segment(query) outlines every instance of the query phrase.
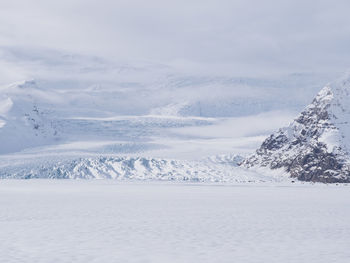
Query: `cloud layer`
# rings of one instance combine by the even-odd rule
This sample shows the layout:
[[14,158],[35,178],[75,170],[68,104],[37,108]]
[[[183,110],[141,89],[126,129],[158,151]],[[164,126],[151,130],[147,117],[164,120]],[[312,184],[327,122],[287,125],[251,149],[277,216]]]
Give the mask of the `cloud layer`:
[[185,69],[212,72],[233,72],[237,75],[275,74],[279,73],[341,71],[349,67],[350,53],[347,49],[350,45],[350,17],[348,13],[350,2],[346,0],[320,0],[316,1],[306,0],[207,0],[175,1],[153,0],[146,1],[136,0],[65,0],[55,1],[33,0],[3,0],[0,4],[0,46],[15,46],[38,47],[106,57],[111,59],[127,61],[133,59],[159,62]]

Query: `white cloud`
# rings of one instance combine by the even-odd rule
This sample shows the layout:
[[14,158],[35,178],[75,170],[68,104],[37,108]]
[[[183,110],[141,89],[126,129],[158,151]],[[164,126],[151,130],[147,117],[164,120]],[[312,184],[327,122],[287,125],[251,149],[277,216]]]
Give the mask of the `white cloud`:
[[281,127],[288,126],[291,121],[295,118],[296,114],[295,112],[287,111],[273,111],[269,112],[266,112],[254,115],[225,119],[213,125],[208,126],[194,127],[188,127],[177,129],[173,129],[175,133],[184,135],[189,136],[197,136],[205,138],[239,138],[256,136],[267,135],[277,130]]
[[341,71],[349,67],[350,55],[347,49],[350,43],[350,17],[347,13],[350,7],[350,2],[345,0],[332,1],[328,0],[313,1],[289,0],[230,0],[175,1],[153,0],[146,1],[128,0],[65,0],[55,1],[33,0],[2,0],[0,4],[0,44],[10,46],[17,45],[31,47],[42,47],[78,53],[92,54],[117,59],[137,59],[155,61],[195,70],[232,72],[237,75],[248,74],[272,74],[299,71]]

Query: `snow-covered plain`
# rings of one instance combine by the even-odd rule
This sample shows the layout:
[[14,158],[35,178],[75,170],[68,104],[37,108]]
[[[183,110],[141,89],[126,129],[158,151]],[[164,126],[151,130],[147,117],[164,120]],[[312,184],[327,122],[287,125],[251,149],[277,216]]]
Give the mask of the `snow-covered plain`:
[[349,245],[350,241],[350,192],[346,185],[296,184],[246,184],[240,185],[168,183],[123,183],[114,181],[94,180],[1,180],[0,185],[0,262],[34,262],[38,263],[57,262],[187,262],[298,262],[319,263],[328,262],[347,263],[350,257]]

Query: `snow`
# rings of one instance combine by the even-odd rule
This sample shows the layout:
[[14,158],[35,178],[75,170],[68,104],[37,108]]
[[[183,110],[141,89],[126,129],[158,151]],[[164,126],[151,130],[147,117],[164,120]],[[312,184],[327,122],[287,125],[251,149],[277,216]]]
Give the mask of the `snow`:
[[[112,143],[110,148],[103,141],[121,141],[125,144],[138,142],[138,150],[131,151],[143,154],[144,150],[154,149],[153,145],[146,145],[155,141],[168,142],[162,147],[165,151],[160,153],[158,145],[154,157],[194,159],[196,154],[207,148],[200,158],[217,154],[231,154],[233,146],[230,141],[245,139],[247,130],[255,130],[253,137],[265,135],[285,121],[306,101],[305,96],[299,96],[297,92],[289,92],[289,89],[301,89],[294,83],[302,83],[310,88],[310,95],[317,84],[322,82],[319,76],[293,76],[270,78],[244,78],[240,77],[186,74],[168,66],[142,62],[123,64],[98,58],[43,50],[29,51],[25,49],[1,47],[7,55],[3,59],[15,58],[22,62],[24,66],[33,70],[33,62],[38,68],[25,80],[0,87],[0,153],[5,154],[17,152],[37,147],[93,141],[101,141],[103,146],[94,150],[100,154],[112,148],[124,153],[125,147],[120,150]],[[267,118],[273,122],[262,130],[255,131],[257,126],[244,128],[240,123],[254,123],[258,118],[263,125]],[[169,151],[177,143],[190,146],[187,152]],[[274,116],[262,116],[260,112],[275,112]],[[214,148],[213,137],[218,140],[220,147]],[[256,144],[247,146],[250,151]],[[199,152],[197,145],[202,145]],[[33,109],[38,109],[37,115]],[[277,115],[281,113],[279,121]],[[220,152],[222,146],[226,147]],[[211,137],[208,141],[205,137]]]
[[52,156],[44,158],[13,159],[3,158],[0,162],[0,178],[5,179],[27,179],[40,178],[63,179],[112,179],[122,181],[128,180],[135,181],[180,181],[203,182],[265,182],[287,182],[291,180],[285,172],[279,170],[273,171],[261,169],[255,170],[248,170],[237,167],[237,164],[242,158],[238,156],[220,156],[199,161],[191,161],[168,159],[163,159],[140,157],[91,157],[79,158],[69,157],[53,158]]
[[[39,49],[37,54],[28,54],[24,51],[17,54],[27,62],[40,58],[40,70],[26,81],[18,82],[0,88],[0,176],[7,178],[49,177],[60,178],[95,178],[181,180],[187,178],[191,180],[236,182],[249,181],[276,181],[276,174],[267,175],[258,171],[248,172],[236,168],[238,158],[252,153],[268,134],[287,123],[307,98],[307,94],[303,91],[303,97],[297,92],[309,88],[307,93],[312,91],[322,79],[313,75],[291,75],[287,77],[265,78],[247,78],[227,76],[190,75],[179,72],[168,66],[148,63],[132,64],[120,64],[102,59],[80,56],[67,56],[53,52],[40,54]],[[145,165],[154,161],[157,169]],[[279,180],[285,181],[284,173]],[[17,50],[8,50],[11,54]],[[332,140],[329,136],[323,140]]]
[[[75,88],[67,89],[68,83],[54,88],[46,83],[38,82],[32,80],[15,83],[2,88],[1,96],[2,100],[0,124],[0,155],[16,153],[21,159],[21,153],[26,152],[35,153],[34,158],[53,154],[82,156],[94,154],[98,156],[118,154],[119,155],[150,156],[158,158],[169,158],[190,160],[199,159],[218,154],[246,153],[252,151],[262,140],[265,134],[279,126],[293,115],[288,111],[274,111],[252,116],[231,117],[237,114],[233,109],[239,106],[235,104],[226,105],[226,112],[215,111],[210,113],[211,105],[201,104],[202,110],[215,117],[200,116],[196,111],[192,112],[188,111],[184,116],[175,111],[151,110],[157,108],[150,98],[155,96],[155,92],[167,92],[149,89],[140,90],[136,96],[134,88],[127,89],[102,87]],[[143,99],[148,105],[146,109],[136,111],[140,115],[133,115],[134,111],[128,111],[131,104],[136,108],[141,105],[136,100]],[[198,86],[201,80],[188,78],[189,83]],[[213,100],[211,103],[222,104]],[[213,85],[216,81],[209,80]],[[125,101],[130,101],[126,107]],[[120,114],[125,111],[128,115]],[[163,100],[161,95],[158,100]],[[173,100],[179,100],[178,96]],[[148,115],[151,113],[160,115]]]
[[341,138],[339,138],[339,132],[336,130],[330,130],[325,132],[320,136],[320,137],[318,141],[323,143],[325,144],[327,148],[327,152],[331,153],[336,151],[336,147],[338,147],[341,142]]
[[332,84],[333,100],[331,101],[330,110],[333,118],[332,118],[335,125],[339,130],[339,134],[337,135],[340,146],[350,152],[350,139],[349,134],[350,130],[349,126],[350,120],[350,74],[348,73],[337,81]]
[[346,74],[345,76],[323,88],[314,99],[311,104],[307,106],[289,126],[280,129],[265,140],[255,154],[252,155],[242,162],[248,167],[256,165],[268,166],[272,168],[279,167],[283,167],[290,172],[293,177],[297,177],[301,180],[308,180],[328,182],[342,181],[343,182],[349,181],[350,155],[350,140],[349,136],[350,130],[350,74]]
[[3,100],[0,100],[0,117],[6,117],[7,113],[11,108],[13,104],[12,100],[9,98],[7,98]]
[[326,263],[330,262],[347,263],[350,256],[348,246],[350,239],[350,193],[348,186],[299,184],[290,185],[260,184],[241,185],[166,183],[122,183],[113,181],[27,180],[1,180],[0,185],[0,262],[42,263],[51,262],[175,262],[267,262],[271,263],[290,262]]
[[[0,262],[163,262],[279,262],[347,262],[349,257],[350,227],[349,190],[347,185],[317,185],[294,182],[283,169],[272,170],[260,167],[242,168],[237,165],[262,142],[266,135],[289,122],[321,80],[312,76],[291,76],[285,79],[264,79],[185,75],[163,65],[117,65],[104,60],[48,54],[39,60],[37,80],[22,81],[0,88],[0,189]],[[349,131],[348,91],[327,88],[318,93],[325,107],[329,105],[339,131],[327,130],[320,138],[332,153]],[[302,133],[302,126],[287,130],[289,135]],[[88,180],[46,180],[49,179],[92,179]]]

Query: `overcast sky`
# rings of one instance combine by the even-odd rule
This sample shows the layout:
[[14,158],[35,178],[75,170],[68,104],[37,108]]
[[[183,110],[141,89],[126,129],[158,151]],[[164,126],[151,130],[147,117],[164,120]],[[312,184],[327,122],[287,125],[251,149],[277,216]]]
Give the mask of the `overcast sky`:
[[29,48],[40,48],[107,57],[116,60],[144,60],[163,63],[183,68],[231,71],[239,74],[263,72],[269,74],[301,72],[343,71],[350,68],[350,0],[185,0],[53,0],[0,0],[0,46],[19,46]]

